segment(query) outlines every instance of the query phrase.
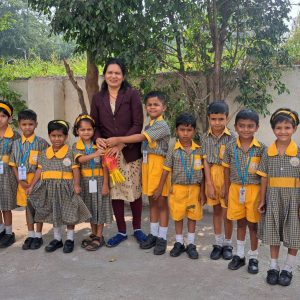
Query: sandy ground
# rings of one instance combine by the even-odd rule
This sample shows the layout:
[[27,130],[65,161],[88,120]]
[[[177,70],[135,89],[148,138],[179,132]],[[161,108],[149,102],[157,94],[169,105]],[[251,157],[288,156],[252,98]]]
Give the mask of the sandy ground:
[[[235,272],[227,269],[228,262],[223,260],[211,261],[209,255],[214,238],[210,212],[206,211],[204,218],[198,225],[196,242],[200,255],[199,260],[191,260],[184,254],[177,258],[170,257],[169,252],[174,242],[174,226],[170,220],[168,252],[161,256],[153,256],[152,249],[146,251],[140,250],[132,234],[130,210],[126,208],[129,239],[114,249],[102,248],[95,252],[88,252],[80,248],[80,241],[89,234],[88,224],[78,225],[76,229],[76,248],[72,254],[64,254],[61,248],[53,253],[45,253],[43,245],[42,249],[23,251],[21,247],[26,235],[24,211],[14,211],[14,229],[17,241],[14,245],[6,249],[0,249],[0,299],[126,299],[257,299],[300,299],[300,260],[298,256],[291,287],[270,286],[265,283],[265,278],[269,260],[267,246],[260,246],[260,272],[256,275],[247,274],[246,266]],[[44,245],[53,238],[51,225],[45,223],[44,232]],[[148,232],[149,223],[148,216],[148,209],[146,206],[143,213],[143,229]],[[111,236],[117,230],[114,222],[105,228],[105,238]],[[280,259],[281,266],[286,254],[286,249],[282,248]]]

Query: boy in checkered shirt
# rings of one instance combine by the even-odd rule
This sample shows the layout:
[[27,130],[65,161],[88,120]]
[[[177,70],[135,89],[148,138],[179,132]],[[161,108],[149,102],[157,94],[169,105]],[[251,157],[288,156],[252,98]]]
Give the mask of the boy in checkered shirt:
[[165,253],[167,245],[167,235],[169,216],[167,198],[169,191],[170,180],[168,179],[163,187],[162,194],[158,197],[154,199],[153,195],[158,186],[161,175],[163,171],[163,166],[167,152],[170,138],[170,130],[168,125],[163,118],[163,114],[166,108],[165,101],[165,96],[160,92],[155,91],[148,93],[145,97],[145,105],[147,113],[150,118],[150,122],[142,133],[129,136],[108,138],[106,142],[109,147],[122,143],[132,143],[143,142],[142,150],[143,154],[142,175],[142,182],[143,194],[148,195],[150,206],[150,233],[146,237],[141,230],[135,230],[134,235],[140,244],[140,249],[149,249],[154,247],[154,255],[161,255]]
[[[200,146],[196,144],[193,140],[195,134],[196,120],[193,116],[187,113],[183,113],[176,118],[176,132],[178,139],[174,147],[170,147],[164,165],[164,170],[158,188],[154,194],[154,197],[159,197],[161,194],[169,173],[171,173],[172,183],[169,200],[170,215],[175,222],[176,240],[173,248],[170,252],[171,257],[177,257],[181,254],[186,251],[190,259],[198,259],[198,253],[195,244],[195,236],[196,222],[202,218],[202,206],[205,200],[203,173],[203,167]],[[188,218],[188,243],[187,247],[184,246],[183,237],[183,222],[184,218]]]
[[[227,260],[232,259],[232,244],[231,240],[233,227],[232,225],[232,221],[227,219],[227,208],[224,197],[225,190],[224,185],[224,168],[222,165],[222,160],[226,144],[235,139],[233,134],[226,126],[228,120],[229,108],[225,101],[213,101],[208,108],[208,116],[209,128],[207,132],[202,136],[201,140],[202,152],[204,160],[204,165],[206,189],[207,204],[213,207],[213,220],[215,236],[215,244],[213,245],[213,249],[210,255],[211,259],[216,260],[222,257]],[[222,225],[224,224],[225,237],[222,233]]]
[[237,220],[237,253],[233,257],[228,266],[229,269],[236,270],[245,265],[246,262],[244,250],[246,233],[247,226],[249,228],[251,248],[248,253],[250,257],[248,267],[248,272],[252,274],[258,273],[258,252],[257,225],[260,219],[260,215],[258,211],[260,184],[260,179],[256,172],[259,163],[265,147],[263,144],[256,140],[254,136],[259,127],[259,117],[256,112],[248,109],[243,109],[236,115],[235,122],[235,129],[238,135],[237,141],[233,141],[226,145],[222,163],[225,168],[224,172],[225,180],[225,202],[228,207],[227,214],[228,220]]

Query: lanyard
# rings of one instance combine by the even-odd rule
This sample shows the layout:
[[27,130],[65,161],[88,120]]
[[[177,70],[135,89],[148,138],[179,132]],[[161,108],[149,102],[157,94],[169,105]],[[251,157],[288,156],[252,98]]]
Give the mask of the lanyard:
[[190,184],[192,180],[194,172],[194,149],[192,152],[192,161],[191,165],[190,170],[188,169],[187,164],[183,156],[183,152],[182,149],[179,149],[179,152],[182,164],[183,164],[184,170],[185,171],[188,182]]
[[241,165],[240,167],[239,157],[238,153],[237,146],[235,146],[234,151],[235,158],[235,162],[238,174],[239,177],[242,182],[242,186],[243,188],[246,182],[247,182],[248,172],[248,171],[250,164],[252,158],[254,153],[254,147],[251,148],[250,152],[249,157],[246,168],[243,174],[242,175]]
[[37,139],[37,137],[36,135],[32,143],[30,143],[29,147],[25,153],[24,155],[23,152],[23,148],[22,139],[20,140],[20,144],[21,160],[21,166],[25,166],[24,165],[31,150],[33,146],[33,145]]
[[[86,154],[89,155],[93,153],[94,152],[93,149],[93,144],[91,141],[90,147],[89,149],[85,143],[84,142],[85,150]],[[92,171],[92,178],[94,178],[94,176],[95,162],[93,158],[91,161],[90,159],[90,164]]]
[[1,160],[3,155],[5,155],[8,147],[9,139],[8,138],[4,138],[4,139],[3,141],[2,139],[2,144],[4,140],[4,144],[4,145],[2,149],[1,157],[0,161]]

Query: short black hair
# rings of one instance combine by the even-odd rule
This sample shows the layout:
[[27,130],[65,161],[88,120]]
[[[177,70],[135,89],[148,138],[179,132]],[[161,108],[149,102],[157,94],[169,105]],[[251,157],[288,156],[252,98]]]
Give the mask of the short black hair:
[[62,131],[64,135],[68,135],[69,128],[69,124],[66,121],[62,120],[53,120],[48,123],[48,134],[56,130]]
[[229,114],[229,107],[227,103],[223,100],[218,100],[209,104],[207,114],[208,116],[212,114],[225,114],[227,117]]
[[299,117],[297,112],[292,110],[288,108],[279,108],[273,113],[270,119],[270,123],[273,130],[278,122],[279,123],[286,121],[290,122],[294,128],[298,126],[299,124]]
[[13,108],[11,104],[5,101],[1,100],[0,99],[0,103],[4,104],[4,105],[8,106],[11,111],[11,115],[10,112],[8,110],[2,107],[0,107],[0,112],[3,112],[6,116],[11,117],[13,114]]
[[18,114],[18,121],[25,120],[31,120],[36,122],[37,120],[37,115],[33,110],[29,109],[25,109],[21,111]]
[[241,109],[237,114],[235,120],[235,125],[237,125],[237,123],[240,119],[245,120],[251,120],[255,122],[258,127],[259,123],[259,116],[257,112],[253,110],[249,109]]
[[95,127],[95,121],[88,115],[84,114],[80,114],[76,119],[74,123],[73,130],[73,135],[76,137],[78,137],[78,133],[77,132],[80,127],[82,121],[89,122],[94,129]]
[[148,99],[151,98],[157,97],[162,104],[165,105],[166,101],[166,99],[165,94],[159,91],[152,91],[148,93],[147,93],[144,98],[144,103],[147,104]]
[[196,126],[196,119],[192,114],[188,113],[184,112],[186,113],[180,113],[182,114],[178,115],[175,122],[176,122],[176,128],[181,125],[192,126],[195,130]]

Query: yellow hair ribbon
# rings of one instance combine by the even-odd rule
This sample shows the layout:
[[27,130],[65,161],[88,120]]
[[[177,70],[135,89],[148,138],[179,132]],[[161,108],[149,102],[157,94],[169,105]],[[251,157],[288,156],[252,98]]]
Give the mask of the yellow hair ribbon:
[[67,124],[68,123],[62,120],[59,120],[54,122],[57,123],[61,124],[67,128],[69,131],[69,125]]
[[87,115],[81,115],[77,117],[76,122],[75,120],[76,126],[78,124],[80,120],[85,119],[90,119],[93,123],[94,125],[95,123],[95,122],[93,118],[91,116]]
[[297,119],[295,115],[295,114],[290,111],[285,110],[281,110],[277,112],[274,116],[274,117],[282,113],[287,115],[291,116],[291,117],[297,124]]
[[2,108],[6,110],[10,116],[12,116],[12,112],[9,106],[3,103],[0,103],[0,108]]

